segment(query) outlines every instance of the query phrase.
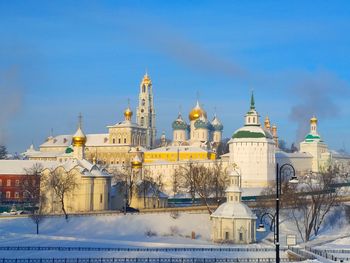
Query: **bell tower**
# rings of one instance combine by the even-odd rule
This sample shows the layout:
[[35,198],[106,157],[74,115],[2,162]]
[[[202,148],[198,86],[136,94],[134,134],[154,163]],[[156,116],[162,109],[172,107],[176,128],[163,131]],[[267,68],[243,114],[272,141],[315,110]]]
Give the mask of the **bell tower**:
[[137,108],[137,124],[147,129],[146,144],[147,148],[155,148],[156,133],[155,118],[156,114],[155,113],[153,97],[152,82],[147,73],[147,71],[141,82],[140,87],[139,100],[139,104]]

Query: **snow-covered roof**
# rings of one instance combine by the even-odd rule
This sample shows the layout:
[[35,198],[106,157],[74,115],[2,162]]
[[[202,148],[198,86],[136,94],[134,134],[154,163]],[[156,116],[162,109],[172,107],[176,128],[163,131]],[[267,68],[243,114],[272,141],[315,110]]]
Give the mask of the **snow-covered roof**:
[[110,126],[107,126],[107,128],[112,128],[116,127],[121,128],[132,128],[147,129],[141,126],[136,123],[134,123],[128,120],[123,120],[125,121],[122,121]]
[[219,206],[213,214],[211,214],[211,217],[229,218],[240,219],[258,219],[248,206],[242,203],[230,203],[226,202]]
[[312,155],[309,153],[301,152],[297,152],[289,153],[282,151],[278,151],[275,153],[275,157],[278,158],[312,158]]
[[41,165],[44,167],[52,167],[56,166],[59,162],[53,161],[47,161],[25,160],[0,160],[0,174],[5,174],[22,175],[27,173],[27,171],[31,169],[35,164]]
[[110,177],[111,175],[107,173],[106,169],[102,169],[86,160],[69,159],[69,160],[63,162],[55,161],[48,161],[26,160],[0,160],[0,174],[5,174],[22,175],[27,173],[27,171],[31,169],[34,165],[38,164],[42,166],[45,171],[45,169],[54,170],[58,168],[61,167],[68,172],[73,169],[77,169],[85,176],[92,176],[97,177],[101,176],[105,177],[106,176]]
[[[72,141],[72,135],[59,135],[48,139],[47,141],[40,145],[41,148],[48,147],[67,147],[71,145]],[[92,146],[104,146],[109,144],[109,135],[108,133],[106,134],[87,134],[86,137],[86,142],[85,146],[87,147]]]

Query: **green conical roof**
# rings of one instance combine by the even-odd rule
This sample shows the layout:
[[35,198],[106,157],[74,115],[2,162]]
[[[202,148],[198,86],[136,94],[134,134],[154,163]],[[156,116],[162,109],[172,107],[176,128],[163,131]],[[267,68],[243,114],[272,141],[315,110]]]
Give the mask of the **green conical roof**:
[[250,109],[255,109],[255,104],[253,91],[251,95]]

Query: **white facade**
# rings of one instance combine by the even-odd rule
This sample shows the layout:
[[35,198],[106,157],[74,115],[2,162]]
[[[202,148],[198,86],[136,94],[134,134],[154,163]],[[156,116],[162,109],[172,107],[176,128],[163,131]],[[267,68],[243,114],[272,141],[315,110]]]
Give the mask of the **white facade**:
[[216,211],[211,215],[212,225],[212,240],[215,242],[227,242],[241,244],[247,244],[255,242],[256,238],[256,216],[252,212],[249,207],[242,203],[241,202],[240,176],[238,171],[232,171],[229,175],[230,184],[226,191],[226,195],[227,201],[218,207]]
[[275,144],[273,137],[269,131],[262,128],[260,124],[259,116],[255,109],[254,98],[252,94],[250,110],[245,116],[245,126],[235,131],[229,143],[229,163],[237,165],[239,167],[242,179],[242,187],[265,187],[272,183],[275,179]]

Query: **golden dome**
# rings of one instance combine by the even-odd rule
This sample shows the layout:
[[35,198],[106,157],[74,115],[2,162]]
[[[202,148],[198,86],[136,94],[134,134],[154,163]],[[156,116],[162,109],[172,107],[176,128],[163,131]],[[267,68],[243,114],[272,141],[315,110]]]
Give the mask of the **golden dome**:
[[131,120],[131,118],[133,114],[132,109],[131,111],[130,107],[129,107],[125,109],[124,114],[125,120]]
[[147,73],[146,73],[143,78],[142,83],[142,84],[149,85],[151,83],[151,79],[149,77]]
[[317,124],[317,119],[314,115],[310,120],[310,123],[313,124]]
[[197,103],[195,107],[193,108],[189,114],[189,118],[191,122],[192,121],[196,120],[201,117],[203,116],[203,117],[207,118],[207,114],[206,114],[205,110],[203,110],[200,106],[198,100]]
[[72,145],[75,146],[84,146],[86,142],[86,137],[84,133],[83,132],[80,127],[79,127],[77,131],[73,136],[72,141]]
[[270,129],[271,125],[270,127],[270,121],[268,116],[266,116],[264,123],[264,125],[266,129]]
[[142,161],[138,155],[136,155],[131,162],[131,165],[133,169],[136,168],[141,168],[142,166]]

